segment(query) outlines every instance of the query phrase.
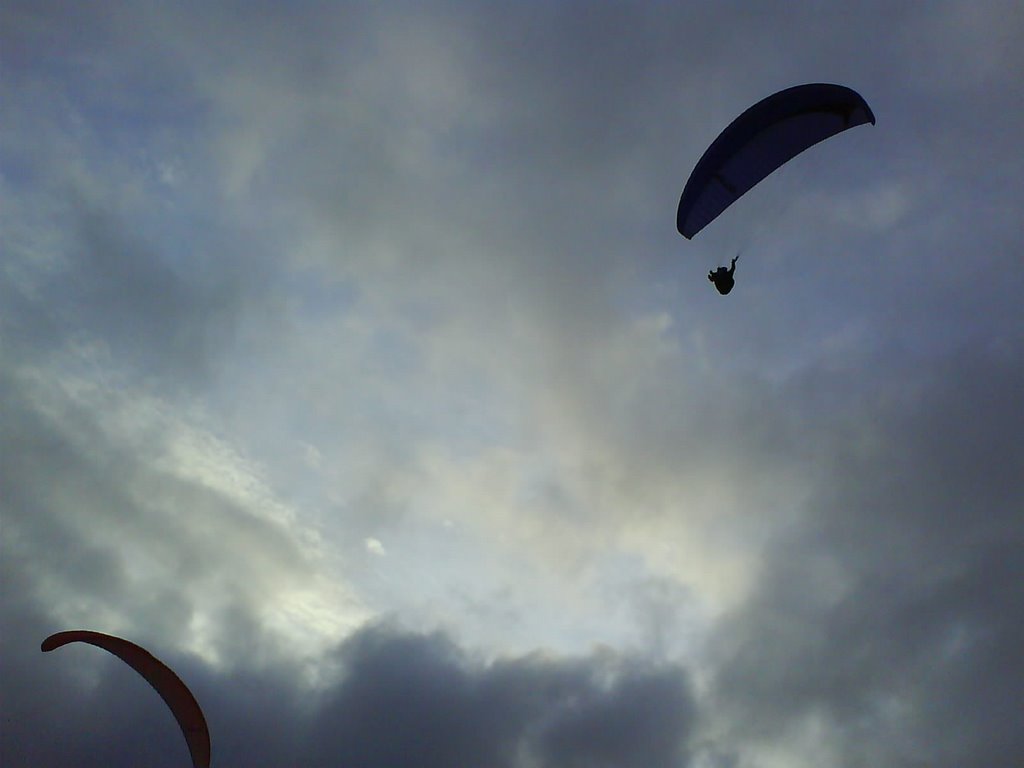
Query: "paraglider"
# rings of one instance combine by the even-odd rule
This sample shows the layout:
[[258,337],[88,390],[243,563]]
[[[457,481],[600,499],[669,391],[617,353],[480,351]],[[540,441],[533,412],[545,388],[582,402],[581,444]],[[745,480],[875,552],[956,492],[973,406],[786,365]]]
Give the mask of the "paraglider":
[[[769,96],[746,110],[723,130],[698,161],[684,187],[677,210],[677,229],[687,240],[692,238],[762,180],[799,154],[816,144],[856,126],[875,123],[874,114],[866,102],[856,91],[841,85],[813,83],[789,88]],[[721,269],[729,273],[729,291],[732,286],[732,270]]]
[[725,295],[731,291],[734,285],[734,281],[735,265],[739,255],[732,259],[730,267],[728,269],[723,266],[718,267],[717,271],[709,271],[708,276],[709,281],[713,283],[720,294]]
[[48,652],[73,642],[87,643],[103,649],[120,658],[137,672],[159,693],[176,719],[185,737],[192,760],[193,768],[209,768],[211,749],[208,727],[201,708],[189,689],[172,670],[141,647],[121,638],[97,632],[84,630],[75,630],[56,633],[45,639],[41,645],[42,652]]

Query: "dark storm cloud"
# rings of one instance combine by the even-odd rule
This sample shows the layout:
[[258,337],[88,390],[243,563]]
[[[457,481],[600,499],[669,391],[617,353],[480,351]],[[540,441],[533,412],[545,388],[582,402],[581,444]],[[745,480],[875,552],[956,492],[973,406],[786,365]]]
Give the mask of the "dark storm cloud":
[[[821,716],[839,735],[845,764],[915,765],[917,761],[943,768],[972,763],[1007,767],[1017,764],[1023,749],[1019,692],[1024,688],[1024,534],[1020,518],[1024,507],[1024,420],[1019,402],[1024,380],[1019,344],[1010,350],[980,347],[909,369],[894,367],[876,397],[859,397],[822,418],[808,463],[819,476],[804,519],[767,558],[760,588],[716,633],[720,640],[716,695],[735,718],[739,730],[764,743],[795,733],[806,717]],[[843,384],[808,381],[809,389],[842,390]]]
[[[519,766],[614,766],[668,768],[689,765],[696,712],[685,673],[674,666],[657,666],[605,652],[577,659],[553,659],[537,655],[485,663],[470,658],[446,636],[410,634],[384,625],[373,625],[353,635],[337,650],[338,679],[317,690],[304,687],[294,676],[297,670],[276,669],[220,674],[185,658],[165,658],[190,685],[204,708],[211,728],[215,765],[360,765],[369,768],[468,765]],[[17,689],[38,686],[30,695],[16,697],[20,705],[32,699],[38,706],[18,711],[25,728],[18,743],[5,743],[5,757],[45,763],[72,753],[82,766],[125,762],[175,766],[185,754],[179,735],[155,694],[129,672],[84,648],[72,662],[67,649],[44,657],[35,649],[12,648],[5,681]],[[84,686],[75,664],[99,676]]]
[[439,634],[427,637],[403,635],[378,627],[362,631],[346,643],[342,656],[346,672],[342,682],[326,699],[318,718],[316,743],[327,746],[320,760],[395,767],[413,761],[428,766],[462,764],[521,765],[535,759],[540,766],[574,765],[682,766],[695,712],[685,677],[679,670],[650,668],[610,656],[568,661],[531,657],[496,662],[485,667],[468,661],[450,641]]

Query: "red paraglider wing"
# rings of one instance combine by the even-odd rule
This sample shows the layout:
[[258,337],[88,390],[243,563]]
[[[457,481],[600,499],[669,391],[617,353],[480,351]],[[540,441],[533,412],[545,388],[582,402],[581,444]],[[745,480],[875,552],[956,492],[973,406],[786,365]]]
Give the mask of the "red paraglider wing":
[[83,630],[56,632],[41,643],[42,652],[48,652],[72,642],[84,642],[101,648],[120,658],[145,679],[161,696],[175,717],[184,735],[189,748],[194,768],[209,768],[211,750],[209,733],[206,721],[200,706],[186,685],[172,670],[141,647],[123,639],[98,632]]

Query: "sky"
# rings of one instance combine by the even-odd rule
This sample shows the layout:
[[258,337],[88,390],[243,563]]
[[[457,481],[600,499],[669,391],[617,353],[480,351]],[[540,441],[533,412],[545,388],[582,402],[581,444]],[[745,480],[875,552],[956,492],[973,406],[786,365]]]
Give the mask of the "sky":
[[[490,766],[494,768],[939,768],[1018,765],[1024,750],[1024,151],[1024,10],[1016,0],[853,3],[87,3],[9,0],[0,10],[0,758],[4,766],[187,766],[189,753],[169,711],[140,677],[101,650],[80,644],[43,655],[38,644],[52,632],[81,627],[141,643],[180,674],[206,711],[216,766]],[[716,134],[751,103],[804,82],[839,82],[862,93],[878,119],[814,147],[757,187],[689,242],[675,232],[675,209],[688,173]],[[738,253],[735,290],[720,297],[705,274]]]

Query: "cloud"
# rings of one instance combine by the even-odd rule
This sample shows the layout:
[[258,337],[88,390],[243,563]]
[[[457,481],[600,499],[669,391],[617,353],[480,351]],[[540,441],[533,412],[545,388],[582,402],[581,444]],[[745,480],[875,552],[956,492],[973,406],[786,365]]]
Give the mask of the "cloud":
[[[369,768],[402,765],[412,760],[422,765],[483,764],[514,766],[596,765],[685,766],[696,724],[696,711],[686,675],[679,667],[657,666],[604,651],[574,660],[533,656],[484,662],[466,655],[448,637],[405,632],[385,623],[364,627],[336,649],[337,676],[314,689],[300,686],[284,666],[219,673],[182,656],[164,657],[188,683],[204,707],[212,729],[214,760],[257,766],[297,762],[314,766],[356,762]],[[20,689],[30,680],[41,686],[32,696],[42,703],[25,737],[9,754],[46,762],[68,749],[84,765],[98,765],[110,759],[153,761],[157,765],[171,765],[185,753],[180,738],[157,696],[117,662],[86,648],[75,661],[80,668],[97,671],[93,684],[84,686],[66,657],[21,654],[27,667],[12,667],[6,680]],[[142,741],[140,731],[153,735]]]
[[881,396],[836,415],[819,440],[817,492],[808,500],[804,519],[767,554],[759,588],[714,633],[718,637],[716,693],[741,730],[758,743],[775,742],[813,717],[820,725],[820,739],[839,746],[836,760],[951,766],[979,758],[989,765],[1010,766],[1022,748],[1017,729],[1009,726],[1024,670],[1014,649],[1020,646],[1021,571],[1019,510],[1024,500],[1021,483],[1020,410],[1013,405],[1022,382],[1019,356],[985,348],[967,350],[912,373],[900,371]]
[[[84,697],[123,690],[114,670],[37,657],[37,634],[92,621],[155,645],[198,686],[226,760],[248,764],[323,763],[340,754],[388,765],[420,748],[425,759],[520,765],[627,763],[706,766],[996,764],[1020,750],[1005,702],[1018,686],[1019,481],[1021,116],[1013,107],[1020,16],[1010,2],[928,7],[802,8],[753,12],[741,2],[694,8],[379,7],[132,7],[111,15],[41,3],[4,5],[0,133],[0,472],[4,590],[5,710],[0,737],[54,763],[59,741],[22,737],[41,694],[81,682],[63,712],[66,755],[173,761],[176,741],[131,744],[147,692],[93,714]],[[742,109],[777,88],[814,79],[850,83],[868,98],[880,120],[799,159],[690,243],[675,235],[671,217],[688,169],[719,130]],[[726,301],[709,290],[704,274],[743,247],[737,289]]]
[[[116,378],[107,385],[47,369],[21,368],[3,375],[4,418],[0,426],[4,460],[0,465],[4,488],[5,557],[30,576],[34,599],[47,606],[51,621],[114,631],[145,626],[145,638],[162,634],[211,659],[223,659],[239,639],[231,635],[232,616],[261,628],[268,645],[249,652],[273,654],[276,642],[296,643],[295,621],[300,618],[306,634],[313,630],[313,644],[342,630],[347,604],[357,622],[366,617],[341,587],[317,571],[320,554],[315,532],[300,522],[261,482],[244,459],[202,428],[181,418],[164,400],[121,391]],[[258,645],[256,634],[247,637]]]
[[406,635],[377,627],[362,631],[343,646],[343,682],[326,693],[313,740],[320,751],[320,760],[356,761],[367,765],[398,765],[412,759],[425,765],[464,763],[560,765],[583,759],[585,764],[676,765],[692,724],[692,706],[684,677],[672,670],[651,671],[631,668],[628,661],[599,657],[565,661],[526,658],[501,661],[485,666],[468,661],[445,637]]

